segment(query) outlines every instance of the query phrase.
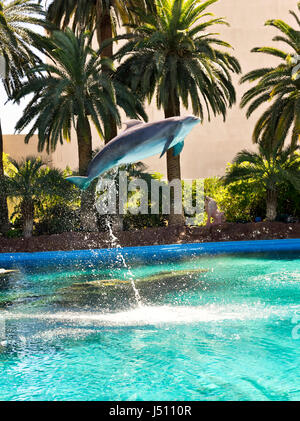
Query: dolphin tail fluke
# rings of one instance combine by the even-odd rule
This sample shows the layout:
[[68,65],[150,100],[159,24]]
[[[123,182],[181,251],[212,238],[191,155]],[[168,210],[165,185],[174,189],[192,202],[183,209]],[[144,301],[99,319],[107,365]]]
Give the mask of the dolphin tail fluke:
[[80,189],[82,190],[86,190],[89,186],[91,183],[91,182],[88,177],[69,177],[65,179],[75,185]]

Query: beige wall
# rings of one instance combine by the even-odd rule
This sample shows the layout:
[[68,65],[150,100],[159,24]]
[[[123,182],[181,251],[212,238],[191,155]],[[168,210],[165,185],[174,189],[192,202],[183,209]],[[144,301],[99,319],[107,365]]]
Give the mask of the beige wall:
[[[245,116],[245,112],[238,107],[242,95],[248,86],[238,84],[239,77],[234,78],[237,94],[237,105],[228,111],[227,123],[223,123],[222,117],[213,118],[209,124],[206,120],[202,125],[195,128],[192,134],[187,138],[185,147],[181,156],[183,177],[187,179],[219,175],[223,175],[226,164],[231,161],[237,152],[244,148],[254,148],[251,140],[252,130],[259,113],[248,121]],[[272,45],[272,38],[277,32],[273,28],[264,26],[265,21],[272,18],[279,18],[294,24],[294,20],[289,14],[289,9],[296,10],[297,0],[221,0],[210,8],[218,17],[225,17],[231,27],[220,26],[216,29],[221,33],[221,38],[230,43],[234,48],[234,53],[240,62],[244,73],[258,67],[276,64],[276,60],[267,55],[250,53],[251,49],[256,46]],[[62,167],[69,165],[73,168],[77,168],[77,149],[75,132],[73,134],[71,144],[58,147],[52,158],[54,165]],[[154,157],[145,161],[150,170],[166,174],[165,158]],[[155,106],[150,106],[148,112],[150,121],[163,118],[163,114],[155,109]],[[28,146],[22,146],[22,142],[15,142],[17,150],[12,149],[12,153],[28,154]],[[101,147],[101,142],[97,134],[93,131],[94,147]],[[192,112],[183,110],[181,114],[189,114]],[[34,148],[34,141],[30,147]],[[6,142],[6,148],[8,148],[8,142]]]
[[8,154],[12,157],[17,160],[30,156],[34,156],[38,155],[46,162],[50,165],[52,164],[52,156],[47,154],[46,152],[40,153],[37,152],[38,139],[36,135],[31,138],[30,142],[26,145],[24,142],[24,135],[4,135],[4,152]]
[[[239,77],[234,78],[237,94],[237,105],[228,111],[226,124],[221,117],[213,118],[209,124],[206,120],[203,125],[196,127],[191,135],[187,138],[185,147],[181,156],[182,168],[182,174],[185,179],[205,177],[223,174],[226,164],[231,161],[237,152],[244,148],[254,148],[251,140],[253,127],[260,113],[257,113],[250,120],[246,119],[244,110],[240,110],[239,106],[240,100],[248,85],[238,85]],[[250,52],[253,47],[260,46],[272,46],[272,37],[278,33],[273,28],[264,26],[266,19],[279,18],[294,24],[294,20],[289,14],[289,10],[296,10],[297,0],[221,0],[210,8],[218,16],[225,17],[231,26],[227,27],[223,26],[217,27],[222,39],[230,43],[234,48],[234,53],[241,63],[243,74],[258,67],[269,66],[278,61],[267,55]],[[155,157],[146,161],[150,167],[166,174],[165,162]],[[158,113],[151,109],[150,118],[158,117]]]

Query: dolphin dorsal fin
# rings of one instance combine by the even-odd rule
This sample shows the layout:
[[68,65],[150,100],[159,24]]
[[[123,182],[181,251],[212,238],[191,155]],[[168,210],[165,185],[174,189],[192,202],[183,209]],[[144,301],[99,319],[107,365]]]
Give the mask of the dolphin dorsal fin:
[[126,127],[125,131],[130,129],[135,126],[142,124],[143,124],[143,122],[139,120],[131,120],[126,122],[123,124],[127,126]]

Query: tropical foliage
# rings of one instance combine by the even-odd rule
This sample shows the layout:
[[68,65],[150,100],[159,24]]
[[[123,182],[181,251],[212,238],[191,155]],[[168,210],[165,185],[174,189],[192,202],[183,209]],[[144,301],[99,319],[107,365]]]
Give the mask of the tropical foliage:
[[14,0],[12,1],[0,1],[0,56],[4,59],[5,65],[5,74],[3,81],[6,90],[9,95],[14,90],[22,85],[23,77],[28,76],[28,73],[32,66],[41,61],[40,57],[34,52],[32,47],[41,47],[44,37],[31,28],[45,25],[44,16],[41,6],[32,0]]
[[[227,107],[231,107],[236,100],[235,91],[231,78],[231,74],[240,72],[239,62],[229,53],[219,50],[219,47],[230,48],[229,44],[208,33],[209,28],[218,24],[227,24],[222,18],[206,18],[213,15],[207,12],[207,8],[218,0],[210,0],[203,2],[193,0],[160,0],[155,2],[157,10],[154,14],[146,14],[140,9],[133,10],[142,23],[128,25],[133,32],[124,36],[129,41],[114,55],[121,63],[116,76],[134,91],[151,102],[155,94],[158,109],[163,108],[166,118],[180,115],[180,100],[185,109],[191,104],[194,114],[204,119],[206,109],[209,119],[212,114],[222,114],[225,120]],[[167,155],[168,181],[181,178],[179,156],[174,156],[173,150],[169,150]],[[181,222],[175,215],[171,215],[170,224]]]
[[46,197],[50,195],[57,200],[66,200],[67,197],[73,200],[76,193],[75,189],[65,180],[63,172],[57,169],[43,168],[45,164],[42,160],[36,157],[29,157],[21,161],[10,159],[10,168],[8,175],[1,177],[1,188],[6,191],[7,196],[18,200],[16,212],[20,213],[24,238],[28,238],[32,236],[34,223],[35,214],[37,210],[41,205]]
[[83,174],[91,158],[90,119],[95,126],[99,134],[103,137],[103,122],[107,116],[108,110],[113,110],[116,118],[120,124],[120,117],[115,104],[115,92],[110,80],[102,71],[103,60],[91,49],[89,35],[83,33],[78,37],[68,28],[66,32],[54,31],[51,48],[48,52],[54,63],[44,63],[33,69],[36,77],[23,85],[21,89],[15,91],[13,99],[17,101],[31,94],[34,95],[25,110],[23,116],[16,125],[16,130],[21,131],[29,125],[33,125],[24,140],[27,144],[34,133],[38,130],[39,142],[39,150],[55,151],[58,142],[70,141],[72,125],[76,129],[78,137],[79,157],[79,171]]
[[[228,51],[231,46],[214,33],[215,25],[228,25],[226,21],[210,13],[210,7],[219,0],[52,0],[45,14],[38,0],[0,1],[0,58],[4,73],[3,82],[8,96],[17,103],[24,98],[31,98],[23,116],[16,125],[17,132],[30,128],[25,138],[26,143],[38,132],[38,150],[54,151],[59,143],[69,142],[76,131],[80,175],[86,175],[88,165],[93,156],[91,126],[96,128],[100,138],[107,142],[117,134],[117,128],[121,123],[121,109],[130,118],[148,119],[142,104],[155,100],[158,108],[163,110],[166,118],[180,115],[183,108],[189,108],[204,121],[220,114],[226,120],[227,110],[237,101],[232,76],[241,72],[239,61]],[[216,200],[228,221],[251,221],[258,215],[273,221],[280,212],[300,217],[300,160],[297,145],[300,133],[300,18],[296,12],[290,12],[296,21],[294,27],[279,19],[265,22],[281,33],[272,40],[289,46],[287,51],[272,47],[253,48],[253,52],[267,54],[280,60],[279,64],[251,71],[242,78],[241,83],[255,83],[243,96],[241,106],[247,108],[247,117],[264,107],[253,133],[253,139],[258,145],[258,153],[242,150],[227,168],[225,177],[205,179],[205,193]],[[15,203],[15,211],[11,220],[17,228],[20,223],[25,237],[31,236],[34,228],[37,234],[79,230],[95,230],[105,228],[94,207],[96,181],[81,197],[79,191],[63,179],[72,172],[68,169],[64,172],[46,167],[40,159],[31,157],[21,162],[10,160],[3,153],[3,142],[0,123],[0,232],[8,231],[7,194]],[[148,182],[148,215],[134,215],[130,212],[145,198],[132,193],[126,206],[128,211],[123,220],[125,229],[166,225],[167,219],[160,206],[160,215],[151,215],[151,182],[162,178],[159,174],[149,175],[142,163],[117,169],[127,172],[129,182],[136,177]],[[168,181],[181,178],[180,157],[171,150],[167,154]],[[171,213],[169,224],[182,224],[184,217]],[[37,34],[34,29],[40,25],[48,29],[48,37]],[[120,40],[126,41],[113,55],[113,45]],[[118,36],[118,28],[123,24],[127,30],[126,34]],[[48,63],[41,62],[39,51],[48,55]],[[91,48],[96,34],[99,50]],[[283,146],[291,134],[290,147]]]
[[[205,194],[216,201],[220,210],[224,212],[226,221],[229,222],[239,223],[252,222],[258,217],[264,218],[265,214],[265,201],[263,188],[253,189],[251,181],[240,179],[225,186],[221,178],[217,177],[206,178],[204,183],[205,187]],[[233,164],[228,164],[227,171],[229,171]]]
[[[113,54],[113,47],[112,38],[117,35],[117,27],[121,22],[126,23],[135,21],[137,16],[131,11],[140,6],[146,12],[150,12],[154,10],[153,2],[149,0],[54,0],[48,8],[47,16],[48,20],[61,29],[66,29],[72,20],[73,32],[87,30],[93,33],[96,31],[99,48],[102,47],[100,54],[104,57],[112,58]],[[114,113],[111,113],[105,127],[105,142],[108,142],[117,135],[117,123],[115,119]],[[105,70],[110,74],[110,67]]]
[[283,183],[291,184],[297,191],[300,191],[300,155],[295,151],[299,148],[290,146],[284,149],[279,141],[275,147],[266,146],[264,142],[259,142],[259,152],[253,152],[245,150],[241,151],[235,158],[233,162],[234,165],[229,168],[223,180],[226,185],[242,180],[249,181],[251,186],[254,191],[263,189],[266,202],[266,216],[267,220],[272,221],[276,219],[278,202],[278,194]]
[[[65,181],[65,178],[74,174],[68,167],[64,171],[60,171],[57,178],[57,171],[53,171],[48,167],[43,167],[41,170],[41,174],[46,176],[48,182],[56,183],[56,187],[43,190],[40,195],[40,200],[36,202],[35,213],[35,234],[59,234],[64,232],[81,231],[81,221],[80,216],[81,200],[80,193],[76,187],[71,185]],[[60,193],[64,187],[66,193],[62,196]],[[20,217],[19,213],[16,214]]]
[[[0,77],[9,96],[13,90],[21,86],[23,78],[28,75],[29,68],[39,60],[39,57],[33,52],[32,47],[41,44],[42,37],[35,32],[31,27],[44,24],[42,18],[43,14],[40,6],[31,0],[15,0],[11,1],[0,1],[0,65],[2,69]],[[8,229],[8,217],[7,200],[3,192],[0,192],[0,232],[6,232]],[[3,174],[3,139],[1,125],[0,121],[0,178]],[[29,28],[28,24],[32,25]]]
[[[254,48],[252,52],[267,54],[280,59],[279,65],[254,70],[246,74],[242,79],[242,83],[247,82],[254,82],[257,84],[247,91],[242,98],[241,107],[248,106],[247,117],[251,116],[253,112],[271,102],[268,108],[264,110],[255,127],[253,134],[254,143],[262,140],[266,143],[276,144],[279,140],[283,145],[291,130],[291,145],[295,146],[299,140],[300,130],[300,75],[299,68],[300,58],[299,54],[300,50],[300,21],[299,17],[295,12],[291,11],[291,15],[295,18],[296,24],[296,29],[281,20],[270,20],[266,22],[267,26],[275,27],[281,34],[274,37],[272,41],[283,43],[290,49],[286,51],[273,47],[268,47]],[[298,3],[298,8],[300,12],[300,3]]]
[[[117,32],[117,26],[120,22],[127,23],[136,19],[136,15],[132,12],[136,7],[140,7],[146,12],[153,12],[154,8],[153,1],[149,0],[67,0],[53,0],[48,9],[47,16],[48,20],[59,28],[64,29],[70,25],[72,19],[72,27],[74,31],[79,28],[80,30],[83,28],[90,31],[96,30],[99,47],[102,42],[112,38]],[[113,46],[109,43],[107,46],[108,57],[111,57],[112,53],[108,53]]]
[[[87,33],[82,33],[77,36],[69,28],[65,32],[55,31],[52,38],[52,45],[48,52],[55,64],[44,63],[33,69],[36,77],[24,84],[22,88],[16,91],[14,95],[15,102],[33,93],[33,96],[16,126],[16,131],[22,131],[31,124],[31,128],[25,138],[25,142],[29,142],[34,133],[38,130],[39,150],[54,151],[58,143],[70,142],[72,126],[76,129],[79,161],[79,175],[86,175],[88,165],[92,158],[92,146],[91,123],[96,127],[99,136],[103,137],[104,128],[112,113],[116,122],[120,125],[120,115],[117,107],[117,103],[125,108],[127,115],[134,118],[139,115],[137,109],[145,117],[142,107],[127,87],[121,88],[120,83],[113,84],[111,79],[102,68],[111,65],[109,60],[101,58],[90,46],[91,36]],[[82,208],[82,224],[88,230],[95,229],[95,217],[92,204],[93,196],[92,192],[83,193]]]

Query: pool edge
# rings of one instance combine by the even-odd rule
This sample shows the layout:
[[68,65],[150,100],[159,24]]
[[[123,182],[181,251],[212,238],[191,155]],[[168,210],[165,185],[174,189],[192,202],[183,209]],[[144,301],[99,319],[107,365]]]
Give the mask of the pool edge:
[[[290,251],[300,251],[300,239],[284,239],[280,240],[261,240],[239,241],[216,242],[200,243],[174,244],[164,245],[129,247],[122,248],[123,255],[130,259],[136,259],[163,260],[163,258],[184,257],[209,254],[210,255],[240,253],[252,253]],[[85,262],[100,261],[103,263],[113,262],[120,251],[119,249],[108,248],[110,249],[77,250],[69,251],[61,251],[39,252],[29,253],[25,252],[21,253],[0,253],[0,267],[5,266],[8,268],[15,266],[22,265],[28,266],[42,264],[66,264],[77,260]]]

